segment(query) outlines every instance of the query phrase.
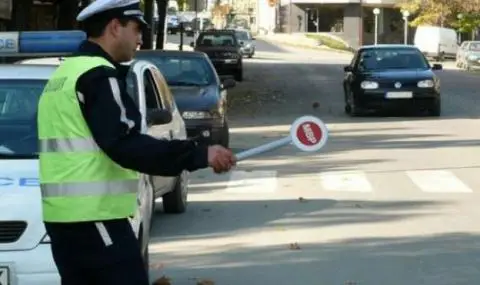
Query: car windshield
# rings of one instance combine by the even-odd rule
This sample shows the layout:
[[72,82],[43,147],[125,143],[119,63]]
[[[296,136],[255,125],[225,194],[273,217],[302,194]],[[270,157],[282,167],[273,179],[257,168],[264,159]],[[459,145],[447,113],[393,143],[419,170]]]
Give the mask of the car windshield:
[[237,31],[236,34],[237,39],[241,41],[246,41],[250,40],[249,33],[244,31]]
[[136,58],[143,58],[150,61],[161,71],[169,86],[205,86],[214,84],[216,79],[214,71],[207,59],[200,57],[183,56],[173,55],[165,55],[159,56],[155,55],[149,56],[144,56],[140,55]]
[[197,41],[197,46],[211,46],[215,47],[222,46],[236,46],[236,43],[235,38],[233,34],[219,33],[205,33],[200,35]]
[[471,43],[469,46],[469,50],[474,51],[480,51],[480,43],[476,43],[478,42],[474,43]]
[[360,71],[394,70],[397,69],[428,69],[429,65],[424,56],[418,50],[412,49],[385,49],[380,49],[363,50],[359,56],[358,67]]
[[37,113],[38,102],[47,80],[26,80],[4,79],[0,81],[0,159],[11,158],[34,158],[38,157]]

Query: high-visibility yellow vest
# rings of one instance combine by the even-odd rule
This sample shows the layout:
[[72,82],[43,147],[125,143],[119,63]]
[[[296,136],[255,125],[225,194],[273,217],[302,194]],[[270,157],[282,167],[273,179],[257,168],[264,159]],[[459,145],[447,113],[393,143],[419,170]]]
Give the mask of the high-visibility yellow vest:
[[[42,193],[43,219],[48,222],[74,222],[104,220],[123,218],[134,215],[137,205],[137,194],[139,187],[139,173],[122,167],[110,159],[98,146],[94,140],[81,111],[76,92],[76,84],[79,77],[86,72],[98,66],[116,67],[102,57],[79,56],[66,59],[56,70],[45,87],[39,102],[38,113],[38,130],[40,151],[39,155],[40,171],[40,185]],[[102,97],[109,94],[97,94]]]

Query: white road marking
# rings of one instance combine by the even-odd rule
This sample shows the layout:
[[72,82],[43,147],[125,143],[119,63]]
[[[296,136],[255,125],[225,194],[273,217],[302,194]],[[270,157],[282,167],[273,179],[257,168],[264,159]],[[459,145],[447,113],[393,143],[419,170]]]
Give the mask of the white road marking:
[[326,172],[320,174],[320,179],[323,189],[327,191],[352,192],[372,192],[372,187],[364,173],[359,171],[348,171],[346,172]]
[[277,188],[277,171],[254,171],[250,172],[246,171],[235,171],[230,175],[230,179],[226,188],[226,192],[233,193],[274,193]]
[[452,173],[450,171],[442,170],[422,170],[420,171],[406,171],[407,176],[424,192],[435,193],[468,193],[473,192],[471,189]]

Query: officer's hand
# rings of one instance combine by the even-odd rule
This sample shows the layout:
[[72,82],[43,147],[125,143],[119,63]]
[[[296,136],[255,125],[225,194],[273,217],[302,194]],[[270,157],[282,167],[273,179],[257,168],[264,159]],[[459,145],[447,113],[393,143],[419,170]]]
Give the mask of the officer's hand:
[[236,165],[236,158],[234,154],[230,150],[223,147],[219,145],[212,145],[214,146],[209,146],[208,151],[208,160],[209,166],[213,168],[214,172],[217,173],[228,172],[232,167]]

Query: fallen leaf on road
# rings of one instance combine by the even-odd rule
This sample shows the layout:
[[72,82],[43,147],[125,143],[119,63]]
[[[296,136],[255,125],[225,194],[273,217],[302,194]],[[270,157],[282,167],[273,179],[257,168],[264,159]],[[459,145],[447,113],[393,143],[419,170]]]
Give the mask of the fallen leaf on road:
[[164,268],[164,264],[160,262],[156,262],[154,263],[150,263],[149,266],[150,269],[159,270]]
[[162,277],[156,280],[152,285],[172,285],[172,282],[171,284],[170,279],[165,276],[162,276]]
[[289,246],[290,249],[293,250],[299,250],[301,249],[299,245],[297,244],[299,243],[294,242],[296,243],[291,243]]
[[300,197],[297,199],[301,202],[307,202],[307,200],[305,198],[301,197]]
[[312,105],[313,108],[316,109],[321,105],[317,102],[313,102]]
[[199,281],[195,284],[200,285],[214,285],[215,283],[211,280],[205,279],[203,279]]
[[355,207],[357,208],[361,208],[363,207],[359,204],[355,204]]

